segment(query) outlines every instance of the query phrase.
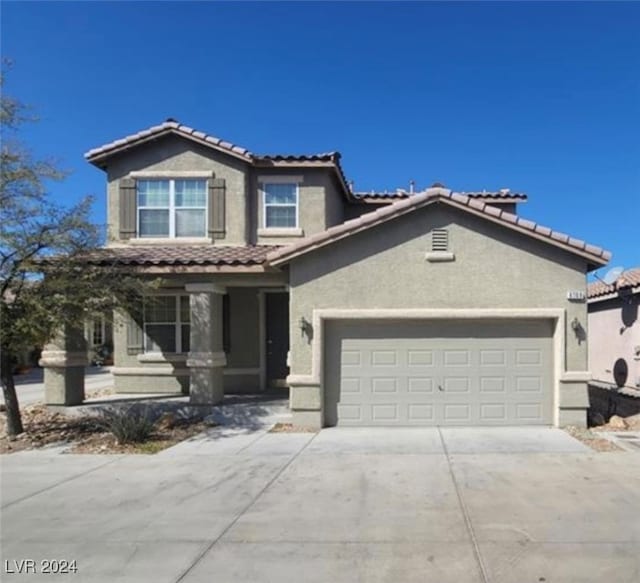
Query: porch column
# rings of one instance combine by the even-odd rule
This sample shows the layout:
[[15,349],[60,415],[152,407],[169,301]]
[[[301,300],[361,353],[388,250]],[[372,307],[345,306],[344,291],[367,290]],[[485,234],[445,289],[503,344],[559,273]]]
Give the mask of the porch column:
[[63,326],[53,339],[44,347],[39,363],[44,369],[45,401],[47,405],[77,405],[83,403],[85,396],[85,368],[88,364],[87,344],[83,328],[67,325]]
[[190,349],[186,363],[190,370],[190,402],[196,404],[216,404],[222,401],[224,394],[223,369],[226,364],[226,358],[223,348],[223,318],[222,297],[226,292],[226,288],[210,283],[195,283],[184,286],[190,296],[191,322]]

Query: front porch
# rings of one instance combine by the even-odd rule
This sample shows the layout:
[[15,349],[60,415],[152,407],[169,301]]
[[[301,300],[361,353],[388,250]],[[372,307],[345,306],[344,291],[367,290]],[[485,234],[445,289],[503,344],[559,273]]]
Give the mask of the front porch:
[[[115,393],[120,394],[145,394],[188,395],[192,404],[216,404],[221,402],[224,395],[265,393],[269,388],[285,386],[289,345],[289,292],[282,281],[251,281],[247,278],[220,277],[195,280],[191,278],[175,278],[159,289],[153,300],[142,305],[140,310],[115,314],[113,327],[114,359],[113,376]],[[79,405],[85,401],[84,368],[87,362],[87,343],[84,332],[66,327],[43,352],[41,362],[44,368],[45,402],[51,405]]]

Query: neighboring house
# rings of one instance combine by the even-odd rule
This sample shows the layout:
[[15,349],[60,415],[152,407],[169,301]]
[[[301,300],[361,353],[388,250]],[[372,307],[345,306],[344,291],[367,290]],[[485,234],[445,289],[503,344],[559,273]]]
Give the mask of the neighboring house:
[[[345,179],[338,154],[260,156],[171,120],[86,153],[87,160],[107,173],[109,238],[107,247],[87,260],[97,265],[115,261],[145,277],[163,276],[165,288],[133,315],[120,314],[122,326],[113,327],[116,391],[189,392],[193,402],[217,403],[225,393],[265,391],[270,386],[289,386],[293,422],[299,425],[534,425],[585,424],[588,405],[586,273],[607,263],[608,252],[517,216],[515,207],[527,197],[507,191],[455,193],[439,184],[420,192],[354,194]],[[80,356],[71,337],[46,351],[41,362],[49,367],[48,402],[81,401]]]
[[109,365],[113,364],[113,328],[111,320],[105,316],[100,316],[92,319],[86,323],[85,330],[85,334],[87,341],[88,357],[91,364],[104,365]]
[[593,380],[606,385],[640,391],[640,323],[639,319],[640,293],[640,267],[624,271],[615,283],[609,285],[599,281],[592,283],[588,286],[588,308],[589,360]]

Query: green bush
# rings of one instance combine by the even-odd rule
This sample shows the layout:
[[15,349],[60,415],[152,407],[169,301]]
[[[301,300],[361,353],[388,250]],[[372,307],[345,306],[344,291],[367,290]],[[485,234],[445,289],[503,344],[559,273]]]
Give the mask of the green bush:
[[137,408],[129,407],[127,408],[116,408],[107,410],[102,412],[100,422],[105,429],[114,435],[119,444],[140,443],[147,441],[153,432],[155,423],[146,410],[141,410]]

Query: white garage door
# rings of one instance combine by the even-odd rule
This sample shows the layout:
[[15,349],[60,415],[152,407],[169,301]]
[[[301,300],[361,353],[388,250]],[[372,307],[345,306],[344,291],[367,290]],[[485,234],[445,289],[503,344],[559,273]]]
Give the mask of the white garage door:
[[382,321],[333,322],[327,326],[325,384],[325,416],[328,425],[548,425],[552,424],[552,324],[548,321],[448,321],[390,323]]

